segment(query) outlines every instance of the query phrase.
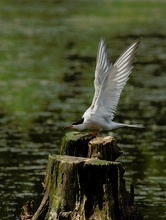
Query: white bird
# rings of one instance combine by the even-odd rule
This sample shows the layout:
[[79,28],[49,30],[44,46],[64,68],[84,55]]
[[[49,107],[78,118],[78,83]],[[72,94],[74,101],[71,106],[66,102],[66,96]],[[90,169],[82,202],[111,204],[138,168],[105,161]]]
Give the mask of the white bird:
[[113,122],[114,115],[115,113],[120,95],[128,79],[133,67],[133,63],[139,43],[140,43],[140,39],[138,39],[129,46],[122,54],[113,65],[109,62],[107,54],[106,45],[105,41],[103,37],[101,37],[98,47],[95,75],[94,83],[95,91],[93,99],[91,106],[87,109],[80,120],[67,127],[68,128],[73,128],[79,130],[90,129],[94,129],[98,132],[102,130],[110,131],[110,130],[122,127],[142,127],[142,125],[132,125],[120,123]]

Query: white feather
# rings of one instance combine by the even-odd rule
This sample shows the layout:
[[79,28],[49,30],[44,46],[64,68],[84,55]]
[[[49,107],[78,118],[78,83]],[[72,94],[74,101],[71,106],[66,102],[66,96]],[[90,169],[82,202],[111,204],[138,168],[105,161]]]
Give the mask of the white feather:
[[108,117],[111,121],[114,117],[114,116],[118,102],[121,93],[128,79],[131,72],[132,68],[133,61],[136,53],[137,48],[140,42],[140,39],[138,39],[126,49],[124,53],[120,56],[112,67],[107,69],[107,73],[103,74],[105,76],[98,92],[97,97],[95,97],[95,102],[93,108],[92,110],[91,108],[91,116],[96,114],[106,118]]
[[83,118],[82,123],[74,123],[71,127],[75,128],[79,130],[89,129],[108,130],[114,129],[120,127],[128,126],[129,127],[140,127],[140,125],[129,125],[120,123],[116,123],[112,121],[114,116],[121,93],[128,79],[131,72],[133,63],[137,48],[140,42],[140,39],[137,40],[127,48],[117,60],[114,65],[111,65],[108,58],[105,41],[102,36],[99,43],[97,57],[95,74],[94,85],[95,91],[92,103],[90,107],[86,110],[82,117]]

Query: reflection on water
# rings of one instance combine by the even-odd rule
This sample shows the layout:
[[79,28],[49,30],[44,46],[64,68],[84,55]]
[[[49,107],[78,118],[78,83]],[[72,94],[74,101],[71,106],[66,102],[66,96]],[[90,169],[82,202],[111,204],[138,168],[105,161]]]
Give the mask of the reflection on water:
[[[1,155],[0,166],[0,193],[1,203],[0,212],[3,217],[0,219],[12,219],[20,213],[20,209],[26,201],[34,199],[37,207],[42,196],[43,190],[41,184],[44,178],[48,154],[53,153],[58,153],[64,126],[80,117],[89,104],[93,93],[93,76],[85,73],[88,72],[88,63],[94,64],[95,58],[81,57],[74,53],[72,56],[67,56],[66,59],[68,66],[64,72],[63,81],[56,81],[56,98],[51,98],[44,110],[33,115],[27,115],[29,120],[33,120],[33,124],[25,131],[21,128],[14,118],[5,114],[1,113],[0,124],[1,129],[0,134],[0,151]],[[136,197],[134,199],[147,219],[165,219],[166,215],[165,210],[165,185],[165,148],[166,138],[165,134],[166,130],[166,109],[165,105],[166,99],[166,91],[165,87],[166,83],[165,71],[166,63],[166,55],[165,57],[166,46],[163,39],[151,38],[144,38],[139,54],[136,60],[135,67],[131,78],[122,94],[119,104],[115,120],[119,122],[126,122],[146,125],[144,129],[119,129],[110,134],[114,136],[125,154],[118,159],[124,164],[126,170],[125,177],[128,189],[131,182],[134,184]],[[69,54],[73,46],[70,41]],[[126,40],[132,42],[132,38]],[[116,38],[117,42],[121,40]]]

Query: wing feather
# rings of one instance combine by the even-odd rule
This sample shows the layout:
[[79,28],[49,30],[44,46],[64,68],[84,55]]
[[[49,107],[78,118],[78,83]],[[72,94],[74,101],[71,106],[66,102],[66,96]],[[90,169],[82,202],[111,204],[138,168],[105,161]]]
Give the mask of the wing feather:
[[94,83],[95,91],[92,103],[92,109],[94,105],[97,97],[100,90],[100,88],[105,77],[107,73],[111,66],[110,62],[109,64],[108,56],[107,52],[106,45],[105,41],[103,37],[101,37],[98,47],[97,57],[96,64],[95,76]]
[[[137,48],[140,42],[140,39],[138,39],[126,49],[111,68],[109,68],[108,64],[106,69],[102,68],[102,85],[100,85],[97,89],[97,93],[95,99],[93,99],[94,108],[92,109],[91,114],[96,114],[96,116],[99,115],[104,117],[108,120],[112,120],[113,119],[121,92],[125,85],[128,79],[133,67],[133,63]],[[103,72],[106,70],[105,74]],[[100,57],[100,61],[102,60]]]
[[84,118],[90,114],[93,109],[101,87],[102,83],[105,78],[105,77],[108,72],[108,71],[111,67],[111,65],[108,59],[108,56],[106,46],[105,40],[102,36],[99,42],[97,54],[96,65],[95,73],[94,86],[95,90],[93,100],[91,106],[87,109],[83,115]]

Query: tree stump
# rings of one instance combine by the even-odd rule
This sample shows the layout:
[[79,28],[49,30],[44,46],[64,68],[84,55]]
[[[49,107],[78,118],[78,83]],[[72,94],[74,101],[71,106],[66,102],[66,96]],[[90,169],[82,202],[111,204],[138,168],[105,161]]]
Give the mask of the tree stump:
[[[110,220],[116,218],[113,216],[119,216],[122,211],[122,196],[124,188],[123,181],[123,174],[124,170],[121,163],[95,159],[91,158],[87,158],[67,156],[55,155],[49,155],[48,163],[44,185],[46,192],[50,191],[47,195],[49,198],[49,205],[48,207],[49,211],[46,216],[46,219],[70,219],[74,220],[81,219],[79,220],[88,219],[106,219]],[[32,220],[39,219],[34,217],[33,217]]]
[[90,135],[74,131],[73,133],[73,131],[71,132],[66,133],[62,141],[61,148],[61,155],[66,155],[82,157],[87,157],[88,151],[88,145],[89,141],[93,139],[95,137]]
[[[130,192],[126,191],[125,184],[125,180],[123,179],[124,169],[120,162],[108,161],[109,160],[115,160],[122,152],[118,147],[114,139],[110,137],[93,137],[76,132],[74,132],[66,135],[62,142],[61,153],[64,155],[49,155],[45,179],[43,184],[45,192],[43,199],[39,207],[33,216],[31,220],[140,220],[144,218],[142,216],[134,205],[134,190],[132,186]],[[101,157],[103,160],[97,159]]]
[[82,157],[88,158],[95,157],[105,160],[112,161],[114,161],[123,153],[119,147],[118,147],[114,138],[110,136],[104,137],[97,137],[89,135],[85,135],[79,132],[68,132],[63,139],[61,147],[61,153],[62,155],[66,155]]
[[88,153],[87,157],[90,158],[96,157],[96,156],[100,159],[106,160],[109,161],[114,161],[123,153],[119,147],[118,147],[114,138],[110,136],[105,136],[107,137],[96,137],[90,141],[89,140],[88,147]]

